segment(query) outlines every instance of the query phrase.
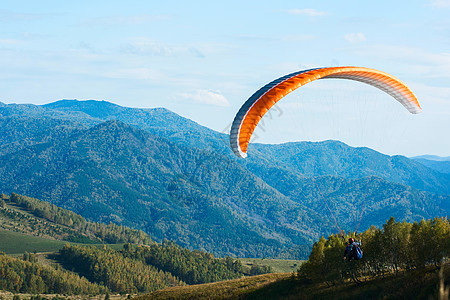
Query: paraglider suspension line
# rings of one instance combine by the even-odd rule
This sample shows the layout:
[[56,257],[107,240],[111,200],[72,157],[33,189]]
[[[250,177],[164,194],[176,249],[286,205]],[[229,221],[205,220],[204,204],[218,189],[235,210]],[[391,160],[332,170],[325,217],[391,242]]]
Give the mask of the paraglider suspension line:
[[323,202],[327,208],[334,221],[336,226],[339,231],[339,234],[342,231],[337,221],[337,220],[332,212],[332,211],[329,206],[322,193],[321,188],[320,190],[314,176],[313,177],[313,181],[315,185],[317,190],[318,190]]
[[358,225],[357,225],[355,233],[357,233],[361,222],[365,207],[365,202],[368,190],[369,183],[371,176],[368,176],[366,184],[365,194],[364,195],[363,200],[361,213],[360,213]]

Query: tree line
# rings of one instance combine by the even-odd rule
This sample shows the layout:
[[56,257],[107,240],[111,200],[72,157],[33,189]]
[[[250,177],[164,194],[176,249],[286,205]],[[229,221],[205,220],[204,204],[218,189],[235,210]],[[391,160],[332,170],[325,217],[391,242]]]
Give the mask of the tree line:
[[117,251],[106,246],[102,248],[66,244],[60,252],[57,258],[66,268],[74,271],[93,282],[104,285],[113,292],[126,293],[136,293],[149,292],[170,286],[189,284],[198,284],[240,278],[247,274],[254,275],[271,272],[271,267],[254,266],[249,270],[245,270],[240,260],[229,257],[223,258],[217,258],[212,254],[196,250],[192,251],[181,247],[170,241],[165,241],[161,244],[140,245],[125,244],[122,250]]
[[150,244],[154,243],[149,235],[141,230],[132,229],[121,225],[117,225],[113,223],[106,224],[87,221],[85,218],[69,210],[64,209],[50,203],[36,199],[12,193],[10,197],[2,193],[1,197],[3,202],[0,202],[0,207],[5,207],[6,203],[12,203],[26,210],[36,217],[45,219],[54,223],[65,226],[70,227],[71,233],[64,239],[68,241],[79,243],[96,243],[101,242],[110,244],[121,243]]
[[[316,282],[323,282],[332,283],[350,278],[356,281],[366,278],[391,275],[397,275],[402,271],[416,270],[420,272],[429,267],[437,267],[448,259],[450,255],[450,221],[446,218],[435,218],[412,223],[406,222],[398,222],[392,217],[380,228],[373,226],[361,234],[349,233],[345,238],[338,235],[330,235],[327,240],[323,237],[314,244],[308,261],[301,266],[298,272],[300,276]],[[356,261],[344,261],[343,256],[346,241],[350,236],[361,241],[364,254],[363,259]]]
[[223,259],[217,258],[212,254],[196,250],[192,251],[181,247],[173,242],[165,240],[162,244],[157,244],[146,246],[134,246],[130,244],[125,245],[121,253],[125,256],[144,262],[149,265],[152,265],[162,270],[168,271],[188,284],[199,284],[243,277],[243,266],[240,260],[227,257]]
[[143,262],[126,257],[119,252],[105,246],[104,248],[90,247],[66,244],[60,251],[58,258],[67,269],[71,269],[76,272],[85,277],[90,281],[105,286],[112,292],[125,293],[140,293],[149,292],[171,286],[184,285],[184,283],[168,272],[165,272]]
[[25,254],[23,259],[11,257],[0,252],[0,290],[4,290],[12,292],[17,292],[37,294],[70,294],[74,295],[85,294],[100,294],[104,293],[108,290],[106,287],[90,282],[85,278],[73,273],[63,270],[54,268],[50,266],[45,266],[38,264],[36,258],[31,254]]
[[240,260],[229,257],[223,258],[217,258],[211,254],[196,250],[192,251],[182,248],[173,242],[165,241],[161,244],[155,244],[150,246],[125,244],[122,250],[115,250],[106,246],[101,247],[66,244],[54,257],[60,264],[54,264],[46,266],[41,265],[34,254],[28,253],[23,254],[22,259],[0,254],[0,290],[25,293],[42,294],[52,293],[73,295],[82,294],[103,294],[109,292],[125,294],[146,293],[172,286],[178,286],[188,284],[197,284],[239,278],[249,274],[254,275],[271,272],[271,267],[254,265],[250,270],[245,270]]

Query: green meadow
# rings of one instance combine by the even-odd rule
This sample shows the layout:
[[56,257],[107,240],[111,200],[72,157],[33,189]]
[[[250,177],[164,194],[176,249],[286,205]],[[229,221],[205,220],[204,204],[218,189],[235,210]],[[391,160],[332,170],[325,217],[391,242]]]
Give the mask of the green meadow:
[[[47,252],[54,252],[58,251],[63,248],[66,243],[69,242],[43,238],[5,230],[0,229],[0,251],[4,252],[4,253],[13,255],[16,254],[22,254],[26,252],[32,253]],[[116,250],[118,250],[122,248],[124,244],[120,243],[121,244],[81,244],[83,245],[101,247],[105,245]]]
[[7,254],[21,254],[27,252],[52,252],[57,251],[63,247],[66,242],[62,241],[48,239],[24,234],[0,229],[0,251],[1,251]]

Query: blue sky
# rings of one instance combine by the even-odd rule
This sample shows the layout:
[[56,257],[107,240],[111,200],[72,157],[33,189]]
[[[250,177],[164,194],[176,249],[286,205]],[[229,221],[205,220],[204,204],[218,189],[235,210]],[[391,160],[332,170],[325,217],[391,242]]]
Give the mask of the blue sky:
[[24,103],[43,104],[62,99],[90,99],[105,100],[125,106],[146,108],[165,107],[217,131],[225,131],[243,102],[261,86],[280,76],[310,67],[351,65],[375,68],[392,74],[408,84],[418,97],[424,113],[411,115],[393,99],[372,87],[360,83],[341,80],[325,80],[313,83],[295,91],[278,104],[278,111],[265,118],[264,125],[257,129],[255,142],[279,143],[285,141],[339,139],[353,146],[367,146],[388,154],[416,155],[427,154],[450,156],[450,0],[424,1],[140,1],[7,1],[0,3],[0,101],[7,103]]

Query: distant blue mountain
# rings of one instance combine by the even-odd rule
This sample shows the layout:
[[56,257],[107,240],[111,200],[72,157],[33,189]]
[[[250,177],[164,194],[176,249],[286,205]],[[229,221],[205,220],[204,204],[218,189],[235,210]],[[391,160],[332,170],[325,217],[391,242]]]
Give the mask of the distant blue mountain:
[[423,155],[419,156],[412,157],[410,158],[416,160],[423,159],[434,161],[450,161],[450,156],[444,157],[433,155]]
[[425,155],[421,156],[413,157],[412,159],[431,169],[438,171],[438,172],[446,174],[450,174],[450,157],[443,157],[428,155]]

